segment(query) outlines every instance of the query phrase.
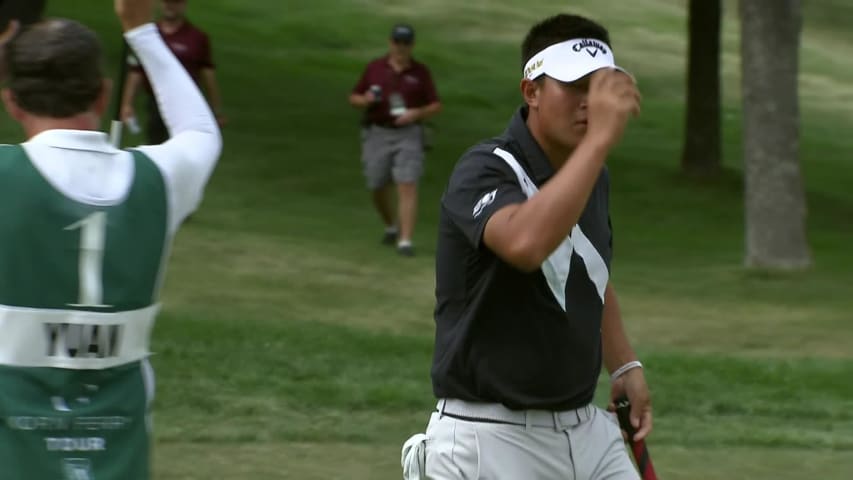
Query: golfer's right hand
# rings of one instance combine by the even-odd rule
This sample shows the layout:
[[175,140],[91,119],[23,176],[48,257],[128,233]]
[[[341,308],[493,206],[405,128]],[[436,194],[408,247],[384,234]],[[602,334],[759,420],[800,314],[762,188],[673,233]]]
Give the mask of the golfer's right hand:
[[587,135],[593,140],[602,142],[609,147],[615,145],[620,139],[630,117],[640,115],[640,94],[632,77],[625,73],[618,70],[608,68],[595,71],[591,77],[587,101]]
[[114,0],[115,11],[122,25],[124,31],[128,31],[145,24],[153,21],[154,0]]

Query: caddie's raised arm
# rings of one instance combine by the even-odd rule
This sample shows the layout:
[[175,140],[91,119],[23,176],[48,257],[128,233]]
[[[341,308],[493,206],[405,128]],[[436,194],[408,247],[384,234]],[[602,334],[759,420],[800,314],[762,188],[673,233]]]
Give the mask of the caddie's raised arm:
[[221,151],[222,145],[221,134],[216,120],[199,88],[166,45],[152,19],[153,2],[149,0],[116,0],[116,10],[125,32],[125,38],[139,60],[149,79],[165,124],[170,134],[169,140],[160,145],[139,147],[163,170],[170,193],[171,227],[176,228],[199,204],[203,191]]

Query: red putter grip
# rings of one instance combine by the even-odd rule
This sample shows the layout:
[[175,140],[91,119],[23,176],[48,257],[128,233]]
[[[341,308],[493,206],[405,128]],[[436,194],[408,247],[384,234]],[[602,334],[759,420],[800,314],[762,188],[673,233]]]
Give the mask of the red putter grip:
[[616,411],[620,426],[628,434],[628,443],[633,453],[640,475],[643,480],[658,480],[647,448],[644,440],[636,441],[632,440],[637,431],[630,422],[630,403],[626,396],[615,399]]

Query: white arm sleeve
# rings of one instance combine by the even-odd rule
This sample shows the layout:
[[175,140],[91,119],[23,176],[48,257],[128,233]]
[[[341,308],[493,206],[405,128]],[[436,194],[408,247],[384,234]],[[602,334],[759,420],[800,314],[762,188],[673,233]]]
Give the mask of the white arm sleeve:
[[221,153],[222,139],[217,123],[204,97],[195,83],[167,46],[153,22],[126,32],[125,38],[138,57],[152,86],[162,118],[170,133],[170,139],[163,144],[139,147],[161,170],[169,193],[170,231],[174,232],[182,222],[200,203],[205,186]]

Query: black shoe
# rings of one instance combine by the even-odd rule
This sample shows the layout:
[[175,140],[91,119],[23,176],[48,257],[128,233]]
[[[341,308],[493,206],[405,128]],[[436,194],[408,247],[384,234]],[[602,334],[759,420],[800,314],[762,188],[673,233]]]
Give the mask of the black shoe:
[[397,241],[398,232],[396,231],[390,232],[386,231],[383,235],[381,240],[381,244],[391,246],[395,245]]
[[406,245],[402,246],[398,246],[397,249],[398,254],[402,256],[409,257],[413,257],[415,254],[413,247],[410,245]]

